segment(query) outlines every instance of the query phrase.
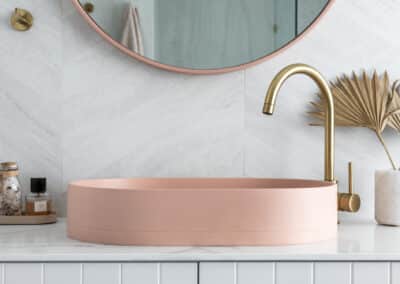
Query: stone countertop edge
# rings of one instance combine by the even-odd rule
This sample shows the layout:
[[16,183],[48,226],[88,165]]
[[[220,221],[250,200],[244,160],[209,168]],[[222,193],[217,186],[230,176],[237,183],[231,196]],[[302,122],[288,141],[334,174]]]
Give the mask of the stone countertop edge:
[[338,239],[311,244],[284,246],[254,247],[158,247],[132,246],[115,246],[87,243],[69,239],[66,235],[66,219],[60,219],[58,223],[49,225],[13,226],[0,226],[0,262],[195,262],[206,261],[230,262],[243,261],[247,262],[316,261],[326,262],[349,261],[400,261],[400,227],[390,227],[377,225],[372,221],[344,222],[338,226]]

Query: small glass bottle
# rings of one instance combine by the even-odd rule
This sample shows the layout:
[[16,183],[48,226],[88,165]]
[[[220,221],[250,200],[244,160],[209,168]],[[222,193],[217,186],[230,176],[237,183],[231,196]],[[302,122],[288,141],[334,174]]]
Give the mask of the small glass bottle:
[[18,180],[19,171],[17,163],[13,162],[4,162],[0,164],[0,215],[7,216],[17,216],[22,214],[22,196],[20,184]]
[[26,215],[47,215],[51,213],[52,209],[51,199],[46,191],[46,178],[31,178],[31,193],[26,198],[25,210]]

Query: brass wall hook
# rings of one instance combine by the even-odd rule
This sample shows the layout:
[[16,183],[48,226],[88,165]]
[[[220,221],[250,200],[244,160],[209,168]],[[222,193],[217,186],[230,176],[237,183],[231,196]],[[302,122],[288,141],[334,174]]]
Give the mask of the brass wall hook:
[[30,29],[32,27],[33,23],[33,18],[32,14],[28,11],[24,9],[19,8],[15,8],[10,20],[11,25],[15,30],[22,31],[26,31]]

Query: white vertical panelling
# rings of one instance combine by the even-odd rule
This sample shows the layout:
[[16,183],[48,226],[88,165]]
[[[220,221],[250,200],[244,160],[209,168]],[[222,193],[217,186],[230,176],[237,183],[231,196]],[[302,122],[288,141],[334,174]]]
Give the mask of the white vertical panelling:
[[122,264],[122,284],[134,284],[138,283],[143,284],[158,284],[158,267],[157,269],[158,264],[154,263],[131,263],[127,264]]
[[391,266],[391,284],[395,284],[400,283],[400,262],[396,262],[398,263],[392,263]]
[[313,284],[313,272],[312,274],[313,264],[311,263],[293,263],[289,262],[283,263],[276,263],[276,284]]
[[[400,263],[378,262],[356,262],[352,264],[344,262],[323,262],[314,264],[314,271],[312,263],[295,263],[291,262],[273,263],[255,263],[248,262],[238,263],[201,263],[199,272],[200,278],[199,284],[330,284],[400,284]],[[89,263],[84,265],[69,263],[51,263],[47,264],[27,263],[10,263],[0,265],[0,284],[21,284],[25,283],[34,284],[197,284],[197,264],[195,263],[142,263],[121,264],[105,263]]]
[[237,264],[237,284],[274,284],[274,263],[261,263],[243,262]]
[[315,263],[314,268],[314,284],[351,284],[351,263],[342,262],[321,262],[319,263]]
[[197,263],[162,263],[160,271],[160,284],[197,284]]
[[49,263],[44,265],[44,279],[43,284],[81,284],[81,265],[72,263]]
[[200,263],[200,284],[236,284],[235,281],[236,276],[235,273],[235,263],[215,263]]
[[83,284],[120,284],[119,274],[120,270],[119,268],[120,264],[104,263],[89,263],[83,265]]
[[366,262],[357,262],[353,264],[353,284],[390,284],[390,263]]
[[34,263],[9,263],[5,264],[4,277],[4,284],[23,284],[27,283],[32,284],[42,284],[42,265]]

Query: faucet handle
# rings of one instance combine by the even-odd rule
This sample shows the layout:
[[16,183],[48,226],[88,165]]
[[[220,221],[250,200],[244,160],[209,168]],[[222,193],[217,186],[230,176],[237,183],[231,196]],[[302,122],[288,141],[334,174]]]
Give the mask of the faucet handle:
[[353,212],[353,213],[358,211],[359,210],[361,203],[360,195],[353,193],[353,177],[352,166],[352,162],[349,162],[348,165],[348,193],[338,193],[338,210],[340,211]]

